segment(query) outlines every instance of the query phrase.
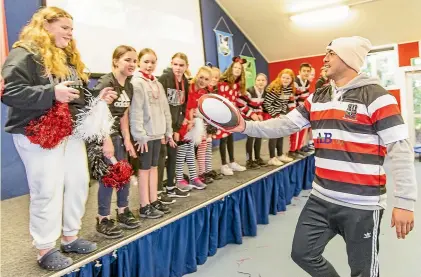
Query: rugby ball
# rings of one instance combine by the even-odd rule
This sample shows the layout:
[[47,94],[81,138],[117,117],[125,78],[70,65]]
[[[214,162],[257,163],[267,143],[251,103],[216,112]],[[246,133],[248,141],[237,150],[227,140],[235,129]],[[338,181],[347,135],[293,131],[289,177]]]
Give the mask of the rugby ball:
[[240,123],[241,114],[234,104],[227,99],[217,94],[206,94],[201,97],[198,101],[198,109],[200,113],[207,122],[217,128],[226,130],[228,131],[238,126]]

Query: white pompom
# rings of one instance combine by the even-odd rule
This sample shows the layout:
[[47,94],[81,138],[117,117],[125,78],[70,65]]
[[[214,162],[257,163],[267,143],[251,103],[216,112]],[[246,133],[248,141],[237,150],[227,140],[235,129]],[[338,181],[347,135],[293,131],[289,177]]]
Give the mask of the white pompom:
[[199,145],[202,141],[206,133],[205,126],[202,119],[200,118],[195,118],[194,121],[194,126],[185,136],[185,140],[191,141],[194,142],[195,145]]
[[77,115],[76,126],[74,130],[74,135],[79,138],[85,140],[83,141],[91,142],[95,141],[100,142],[106,137],[110,135],[113,131],[112,129],[115,119],[113,118],[106,102],[98,97],[90,101],[89,105]]

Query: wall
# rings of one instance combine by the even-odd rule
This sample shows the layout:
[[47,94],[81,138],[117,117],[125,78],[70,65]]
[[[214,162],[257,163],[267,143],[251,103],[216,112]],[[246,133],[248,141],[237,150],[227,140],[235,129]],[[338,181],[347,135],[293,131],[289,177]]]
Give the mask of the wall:
[[[1,200],[29,193],[24,167],[22,162],[16,151],[10,134],[4,132],[4,124],[7,113],[7,108],[5,105],[1,104],[1,169]],[[29,21],[33,14],[41,6],[41,0],[4,0],[5,8],[9,50],[18,38],[21,28]]]
[[[206,61],[212,63],[213,65],[217,65],[217,53],[215,33],[213,31],[220,18],[223,17],[229,28],[233,34],[234,55],[239,55],[243,46],[246,42],[250,48],[256,59],[256,67],[257,73],[264,73],[268,76],[268,64],[266,60],[246,37],[230,18],[221,8],[215,0],[200,0],[202,16],[202,27],[204,40],[205,54]],[[228,32],[228,31],[222,21],[218,26],[218,30],[224,31]],[[248,49],[243,51],[247,55],[249,54]]]
[[[233,34],[234,48],[235,55],[239,54],[245,42],[247,42],[256,58],[256,62],[257,72],[262,72],[268,75],[268,63],[222,10],[214,0],[200,0],[202,15],[202,24],[203,30],[206,61],[212,62],[212,64],[217,65],[217,57],[215,37],[213,29],[220,17],[223,16]],[[2,200],[26,194],[29,192],[24,167],[16,151],[10,134],[4,132],[4,124],[7,114],[7,107],[2,104],[1,109],[1,120],[2,124],[1,143],[1,172],[1,198]],[[32,16],[39,8],[42,2],[41,0],[5,0],[5,7],[8,38],[10,48],[17,39],[21,28],[29,21]],[[235,139],[242,139],[245,135],[236,135]]]
[[[323,65],[323,56],[315,56],[311,57],[301,58],[291,60],[287,60],[278,62],[270,63],[268,67],[269,67],[269,77],[272,81],[282,69],[287,68],[294,70],[294,72],[298,73],[300,64],[306,62],[311,64],[315,68],[316,72],[316,76],[310,87],[311,91],[315,91],[314,90],[315,83],[320,76],[320,69]],[[402,43],[398,44],[398,48],[399,66],[410,66],[410,59],[421,55],[420,50],[420,42],[416,41],[417,42]],[[397,100],[400,107],[400,89],[394,90],[389,91]]]
[[[202,17],[202,27],[204,40],[205,56],[206,62],[210,62],[214,65],[218,65],[217,58],[217,51],[215,34],[214,29],[221,17],[223,17],[228,26],[229,31],[223,22],[223,20],[218,26],[218,30],[227,32],[231,31],[233,35],[233,41],[234,55],[240,55],[240,51],[242,50],[244,44],[247,43],[256,59],[256,73],[265,73],[268,77],[268,64],[264,57],[259,52],[224,11],[221,8],[215,0],[200,0]],[[240,140],[246,138],[244,134],[234,133],[234,140]],[[219,140],[213,140],[213,146],[219,146]],[[243,53],[243,54],[250,55],[247,46]]]

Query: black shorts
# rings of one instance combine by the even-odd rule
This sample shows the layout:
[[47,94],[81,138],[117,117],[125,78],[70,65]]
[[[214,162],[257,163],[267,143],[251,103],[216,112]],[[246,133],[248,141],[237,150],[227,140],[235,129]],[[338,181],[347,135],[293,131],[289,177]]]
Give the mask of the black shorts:
[[148,152],[138,153],[139,169],[142,170],[148,170],[152,167],[157,167],[160,154],[161,143],[161,139],[155,139],[157,140],[148,141],[147,146],[148,144]]

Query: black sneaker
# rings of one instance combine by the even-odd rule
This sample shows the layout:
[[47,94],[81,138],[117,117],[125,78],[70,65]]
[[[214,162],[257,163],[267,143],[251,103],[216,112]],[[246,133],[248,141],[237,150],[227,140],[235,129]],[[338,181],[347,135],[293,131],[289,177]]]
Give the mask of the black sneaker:
[[259,158],[255,160],[255,164],[256,162],[259,166],[263,167],[267,166],[267,164],[264,160],[263,162],[263,159]]
[[119,214],[118,211],[118,209],[116,209],[117,215],[117,221],[122,228],[129,229],[133,229],[137,228],[141,226],[140,222],[134,215],[130,210],[128,207],[126,207],[123,213]]
[[160,201],[158,200],[156,201],[152,203],[151,202],[151,206],[155,208],[157,210],[165,214],[167,214],[171,212],[171,209]]
[[214,170],[212,170],[207,173],[206,174],[210,177],[215,180],[219,180],[223,179],[223,175],[219,173],[218,173]]
[[185,198],[191,195],[189,194],[191,193],[183,191],[176,187],[175,187],[171,189],[170,190],[167,186],[167,195],[172,198]]
[[149,204],[144,207],[140,207],[139,212],[140,217],[142,218],[155,219],[159,218],[163,216],[163,213],[157,210],[152,206]]
[[162,203],[167,205],[175,203],[177,201],[174,199],[170,198],[166,192],[163,192],[158,195],[158,198]]
[[246,164],[246,168],[249,169],[259,169],[260,167],[259,165],[252,160],[247,160]]
[[123,237],[123,232],[121,228],[117,225],[115,224],[115,220],[105,217],[100,221],[98,217],[97,220],[96,231],[106,238],[113,239]]
[[202,182],[206,184],[209,184],[213,183],[214,179],[209,176],[205,174],[200,175],[199,177],[202,181]]

